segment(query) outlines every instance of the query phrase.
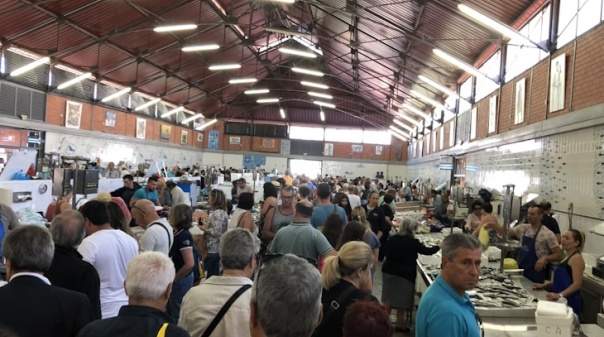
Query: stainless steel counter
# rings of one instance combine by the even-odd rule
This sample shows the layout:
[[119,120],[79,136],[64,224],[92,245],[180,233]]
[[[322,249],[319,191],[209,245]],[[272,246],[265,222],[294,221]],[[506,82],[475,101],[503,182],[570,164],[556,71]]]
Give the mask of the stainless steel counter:
[[[489,325],[487,324],[484,330],[485,332],[485,337],[538,337],[537,325]],[[604,329],[594,324],[582,324],[581,327],[585,337],[600,337],[604,335]]]

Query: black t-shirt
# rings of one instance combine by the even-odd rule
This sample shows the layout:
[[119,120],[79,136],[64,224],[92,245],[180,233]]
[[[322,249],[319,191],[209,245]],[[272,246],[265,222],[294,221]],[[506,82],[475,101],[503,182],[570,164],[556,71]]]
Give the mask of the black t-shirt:
[[550,215],[545,215],[544,213],[542,220],[542,224],[547,228],[553,232],[555,234],[561,234],[561,232],[558,224],[556,220]]
[[188,249],[192,249],[193,239],[191,234],[188,229],[180,229],[174,236],[174,242],[170,250],[170,256],[175,266],[176,271],[180,270],[184,265],[184,260],[181,251]]
[[380,231],[384,234],[382,235],[387,236],[390,230],[390,229],[385,220],[385,216],[383,211],[379,206],[371,210],[370,211],[366,205],[362,207],[364,207],[367,214],[367,219],[371,226],[371,230],[376,234]]
[[417,239],[411,236],[393,235],[387,242],[385,246],[385,261],[382,267],[382,272],[392,274],[403,277],[412,282],[416,281],[417,269],[416,261],[418,257],[418,254],[429,255],[435,254],[439,250],[439,246],[431,247],[426,247]]

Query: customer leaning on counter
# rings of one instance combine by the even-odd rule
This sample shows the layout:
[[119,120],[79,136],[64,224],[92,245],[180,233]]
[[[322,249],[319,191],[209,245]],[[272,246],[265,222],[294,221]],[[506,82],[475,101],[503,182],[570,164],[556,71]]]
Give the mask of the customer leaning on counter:
[[561,239],[562,248],[566,253],[566,257],[559,265],[555,267],[552,282],[538,283],[533,285],[533,290],[539,290],[544,289],[548,290],[547,299],[555,301],[565,297],[568,304],[577,315],[581,310],[581,302],[580,291],[583,281],[583,275],[585,268],[585,262],[581,254],[585,241],[585,234],[575,229],[572,229],[565,232]]

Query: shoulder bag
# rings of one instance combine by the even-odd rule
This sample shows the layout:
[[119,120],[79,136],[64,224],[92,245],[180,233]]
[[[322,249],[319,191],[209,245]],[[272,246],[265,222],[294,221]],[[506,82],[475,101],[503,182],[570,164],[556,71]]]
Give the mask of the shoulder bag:
[[201,337],[209,337],[215,329],[228,310],[239,296],[244,292],[250,288],[251,288],[251,285],[247,284],[238,289],[228,300],[220,310],[208,327],[204,332]]

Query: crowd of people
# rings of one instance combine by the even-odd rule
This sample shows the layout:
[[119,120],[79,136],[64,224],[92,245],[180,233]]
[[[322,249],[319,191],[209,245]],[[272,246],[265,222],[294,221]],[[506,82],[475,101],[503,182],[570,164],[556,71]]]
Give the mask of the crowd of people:
[[[501,229],[489,203],[475,201],[466,224],[467,234],[452,234],[445,239],[440,247],[426,247],[414,236],[419,222],[408,217],[397,222],[394,215],[396,200],[413,200],[412,187],[360,177],[352,180],[327,177],[314,182],[303,176],[294,179],[286,176],[264,184],[259,222],[253,219],[254,197],[245,180],[236,180],[230,200],[220,189],[211,189],[208,199],[209,211],[194,210],[181,196],[176,184],[151,176],[143,187],[135,185],[132,174],[123,176],[124,187],[89,201],[77,210],[65,209],[57,201],[49,230],[34,226],[12,226],[1,250],[6,262],[8,285],[0,288],[0,302],[14,305],[0,307],[0,333],[7,329],[15,336],[26,337],[43,336],[213,336],[380,337],[392,336],[394,331],[408,332],[415,326],[416,336],[480,336],[474,308],[465,292],[476,285],[480,273],[481,233],[486,232],[489,239],[496,238]],[[571,230],[560,236],[566,257],[554,272],[553,282],[546,282],[543,276],[549,262],[563,260],[555,233],[544,227],[543,206],[529,208],[529,224],[516,226],[509,233],[519,237],[529,251],[518,261],[528,272],[527,277],[535,282],[534,290],[548,289],[548,299],[557,300],[564,296],[576,312],[580,311],[578,292],[581,286],[584,263],[580,253],[586,238],[579,231]],[[421,298],[415,324],[411,319],[415,303],[416,261],[418,254],[431,255],[442,249],[442,272]],[[381,264],[383,281],[381,299],[372,296],[374,271]],[[439,209],[448,209],[448,195],[444,193],[433,199]],[[144,229],[141,235],[133,235],[131,224]],[[201,240],[190,232],[195,225],[202,233]],[[162,194],[169,194],[170,206],[162,202]],[[396,314],[396,321],[391,323],[390,314]]]

